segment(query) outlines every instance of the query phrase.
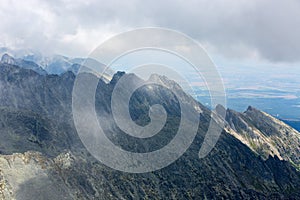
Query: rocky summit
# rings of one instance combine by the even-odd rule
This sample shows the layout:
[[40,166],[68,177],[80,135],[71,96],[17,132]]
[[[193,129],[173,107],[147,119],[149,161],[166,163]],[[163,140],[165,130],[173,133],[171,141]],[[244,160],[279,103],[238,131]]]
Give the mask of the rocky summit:
[[[120,78],[124,76],[130,76],[131,83],[122,86],[125,91],[132,83],[144,81],[133,74],[117,72],[110,81],[99,79],[95,97],[95,107],[98,116],[106,115],[106,120],[99,122],[108,129],[107,137],[115,144],[126,150],[136,152],[143,152],[154,151],[166,145],[176,134],[180,121],[181,114],[178,100],[170,90],[166,89],[165,85],[174,90],[185,100],[191,110],[198,112],[200,121],[196,137],[191,145],[181,157],[169,166],[153,172],[137,174],[128,173],[117,171],[106,166],[97,160],[87,151],[79,138],[74,125],[72,115],[72,91],[76,75],[70,71],[57,75],[40,74],[33,70],[22,67],[22,63],[17,63],[5,58],[0,64],[0,179],[0,199],[7,199],[190,199],[300,199],[300,188],[299,153],[300,149],[299,132],[271,116],[250,106],[243,114],[227,108],[225,119],[218,118],[226,121],[225,126],[217,143],[208,156],[200,159],[198,154],[211,120],[219,121],[211,118],[211,111],[183,91],[176,82],[154,74],[152,78],[160,81],[162,85],[145,86],[138,89],[130,99],[130,112],[132,120],[143,127],[148,124],[150,119],[148,115],[150,105],[158,104],[163,105],[168,115],[165,125],[157,135],[148,139],[136,139],[119,129],[113,119],[110,104],[113,89]],[[95,74],[78,74],[81,78],[96,79]]]

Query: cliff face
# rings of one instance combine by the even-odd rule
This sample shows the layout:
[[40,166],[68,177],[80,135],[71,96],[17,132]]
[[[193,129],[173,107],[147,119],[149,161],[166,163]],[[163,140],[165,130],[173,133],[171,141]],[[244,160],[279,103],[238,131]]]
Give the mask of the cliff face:
[[[155,76],[151,77],[175,88],[190,106],[189,109],[202,110],[198,132],[190,148],[176,161],[163,169],[149,173],[137,174],[124,173],[108,168],[91,156],[83,146],[75,130],[71,113],[72,88],[75,77],[73,73],[69,72],[61,75],[40,75],[30,70],[23,69],[9,64],[0,64],[0,85],[1,89],[0,102],[1,111],[0,118],[0,148],[1,152],[0,161],[0,198],[5,199],[159,199],[241,199],[300,198],[300,174],[289,162],[298,163],[298,148],[290,145],[297,145],[298,132],[266,114],[253,108],[249,108],[245,113],[238,113],[234,111],[228,110],[226,115],[227,125],[215,147],[206,158],[200,159],[198,154],[210,122],[210,111],[182,91],[175,82],[168,80],[164,77]],[[123,76],[130,76],[132,82],[143,81],[131,74],[117,73],[109,84],[100,80],[97,89],[95,106],[99,115],[105,113],[107,119],[102,125],[115,128],[106,134],[114,143],[127,150],[139,152],[153,151],[162,147],[167,144],[176,132],[180,121],[180,112],[177,100],[171,92],[159,86],[147,87],[140,88],[132,97],[130,110],[132,119],[142,126],[149,122],[149,105],[157,103],[163,105],[166,109],[168,116],[166,124],[157,137],[146,140],[138,140],[130,137],[117,128],[112,119],[110,105],[111,93],[118,79]],[[292,142],[289,137],[294,137]],[[92,74],[90,78],[95,78]]]
[[270,156],[268,155],[275,156],[275,155],[280,159],[287,160],[297,167],[300,168],[300,135],[297,131],[281,121],[262,111],[260,111],[250,106],[244,113],[239,113],[232,110],[227,109],[226,119],[228,123],[227,129],[229,133],[233,135],[245,144],[255,152],[259,155],[266,159]]

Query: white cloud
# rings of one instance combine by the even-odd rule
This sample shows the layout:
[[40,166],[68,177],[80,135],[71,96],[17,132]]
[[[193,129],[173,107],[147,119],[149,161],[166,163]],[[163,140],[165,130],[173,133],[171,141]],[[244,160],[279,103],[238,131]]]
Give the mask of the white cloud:
[[245,57],[257,59],[265,59],[275,62],[279,61],[290,62],[300,61],[300,2],[296,0],[251,0],[229,1],[219,0],[212,1],[206,0],[193,0],[189,1],[177,0],[155,1],[145,0],[141,1],[135,0],[120,1],[114,0],[108,1],[86,0],[58,0],[48,1],[30,0],[26,1],[8,0],[1,0],[0,9],[1,24],[0,29],[0,44],[7,46],[37,49],[44,52],[54,52],[69,55],[84,56],[94,48],[100,42],[112,35],[133,28],[148,26],[159,26],[174,29],[185,33],[196,39],[207,47],[210,52],[229,57],[238,58]]

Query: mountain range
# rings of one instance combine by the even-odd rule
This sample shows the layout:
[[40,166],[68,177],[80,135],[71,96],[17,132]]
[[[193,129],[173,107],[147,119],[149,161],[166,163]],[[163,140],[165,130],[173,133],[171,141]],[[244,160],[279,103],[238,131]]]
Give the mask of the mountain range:
[[[107,128],[107,137],[115,144],[126,150],[137,152],[145,152],[157,150],[167,144],[177,131],[180,121],[180,107],[176,98],[173,93],[162,86],[142,87],[135,92],[130,101],[130,112],[133,121],[143,126],[149,123],[149,105],[158,104],[163,105],[168,115],[165,125],[158,135],[149,139],[137,139],[125,134],[117,126],[112,117],[112,112],[110,104],[113,89],[120,78],[124,76],[130,76],[131,84],[122,86],[125,91],[136,82],[144,81],[133,74],[127,74],[123,72],[116,72],[112,77],[101,78],[93,73],[76,74],[73,70],[64,70],[57,74],[52,74],[35,62],[12,57],[6,54],[2,56],[0,68],[0,199],[7,199],[300,199],[300,133],[281,121],[261,111],[250,106],[242,113],[226,108],[225,127],[217,143],[208,156],[200,159],[198,155],[211,119],[211,111],[182,90],[178,84],[164,76],[155,75],[151,77],[158,80],[164,85],[175,89],[186,101],[190,105],[189,109],[202,110],[199,114],[200,122],[196,137],[187,151],[175,162],[164,168],[150,173],[134,174],[117,171],[104,165],[93,157],[86,149],[82,143],[76,131],[72,116],[72,90],[76,76],[92,79],[99,79],[95,99],[95,106],[98,116],[105,115],[107,120],[101,122],[103,126]],[[225,109],[220,104],[219,109]]]
[[[100,63],[96,60],[91,58],[70,58],[65,56],[59,55],[50,55],[46,56],[39,52],[28,49],[23,49],[13,50],[8,48],[0,47],[0,55],[2,63],[14,64],[23,68],[31,69],[36,72],[42,75],[49,74],[55,74],[59,75],[67,71],[71,71],[75,74],[77,74],[79,67],[83,64],[90,68],[96,67],[101,70],[104,70],[104,65]],[[111,75],[114,73],[110,70],[108,73]]]

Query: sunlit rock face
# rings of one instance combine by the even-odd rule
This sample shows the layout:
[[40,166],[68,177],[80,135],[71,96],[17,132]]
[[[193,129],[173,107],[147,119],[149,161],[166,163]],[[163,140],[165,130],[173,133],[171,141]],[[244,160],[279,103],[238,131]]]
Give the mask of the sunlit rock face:
[[232,110],[228,109],[226,115],[226,119],[228,123],[228,132],[233,135],[259,155],[266,159],[270,156],[268,155],[274,156],[276,155],[279,159],[288,161],[292,163],[295,167],[300,168],[300,133],[283,122],[262,111],[260,111],[250,106],[244,113],[239,113]]

